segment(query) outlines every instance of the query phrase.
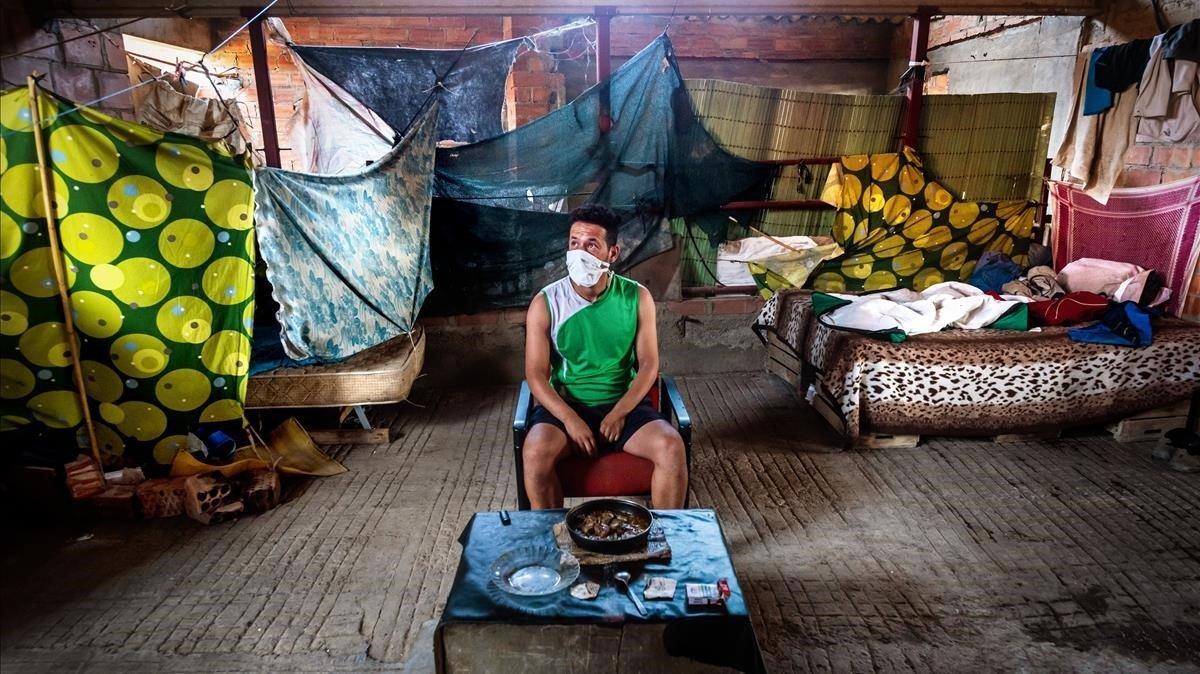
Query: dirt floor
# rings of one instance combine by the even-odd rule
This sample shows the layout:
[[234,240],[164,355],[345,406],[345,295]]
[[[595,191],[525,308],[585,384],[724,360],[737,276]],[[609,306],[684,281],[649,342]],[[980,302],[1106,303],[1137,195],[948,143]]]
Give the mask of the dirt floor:
[[[1200,667],[1200,475],[1176,474],[1150,459],[1148,444],[1119,445],[1099,431],[1041,443],[930,439],[917,448],[831,453],[835,439],[786,384],[766,375],[691,377],[680,382],[698,426],[693,467],[693,504],[715,508],[723,522],[770,671],[1197,671]],[[516,387],[465,390],[417,389],[412,405],[381,408],[373,417],[394,431],[392,444],[335,449],[350,473],[295,485],[283,506],[262,516],[206,528],[184,518],[143,522],[104,522],[36,530],[6,528],[0,591],[3,614],[0,650],[4,671],[425,671],[429,666],[430,632],[448,590],[459,551],[456,538],[472,512],[515,507],[509,428]]]

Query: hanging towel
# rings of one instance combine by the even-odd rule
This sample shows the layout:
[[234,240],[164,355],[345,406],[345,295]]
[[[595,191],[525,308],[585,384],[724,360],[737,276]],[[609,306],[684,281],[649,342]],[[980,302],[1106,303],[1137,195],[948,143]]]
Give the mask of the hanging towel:
[[1158,271],[1171,291],[1171,299],[1166,306],[1166,312],[1176,315],[1180,312],[1200,254],[1200,176],[1166,184],[1140,188],[1121,188],[1113,190],[1107,205],[1102,205],[1076,187],[1057,182],[1051,184],[1050,193],[1055,204],[1056,226],[1053,230],[1055,267],[1061,270],[1070,262],[1084,258],[1096,258],[1123,262]]
[[[82,107],[45,92],[39,97],[53,178],[53,195],[88,401],[104,461],[131,465],[155,460],[169,466],[176,452],[187,446],[186,435],[201,424],[240,423],[249,364],[254,295],[253,183],[246,156],[230,156],[226,145],[158,131]],[[0,95],[2,133],[0,236],[0,429],[35,422],[53,429],[73,429],[81,423],[62,311],[52,267],[36,160],[28,91],[23,87]]]
[[425,112],[407,136],[386,157],[356,173],[330,177],[262,167],[256,171],[259,238],[276,302],[284,352],[291,359],[315,358],[322,362],[339,361],[410,330],[432,285],[429,242],[429,221],[437,116],[436,105]]

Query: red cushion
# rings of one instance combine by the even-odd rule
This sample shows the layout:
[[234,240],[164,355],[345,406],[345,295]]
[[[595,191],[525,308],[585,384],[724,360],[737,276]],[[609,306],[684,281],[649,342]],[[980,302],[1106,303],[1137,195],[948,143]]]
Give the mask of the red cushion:
[[630,496],[650,493],[653,465],[651,461],[623,452],[613,452],[594,458],[573,456],[558,463],[557,471],[566,497]]

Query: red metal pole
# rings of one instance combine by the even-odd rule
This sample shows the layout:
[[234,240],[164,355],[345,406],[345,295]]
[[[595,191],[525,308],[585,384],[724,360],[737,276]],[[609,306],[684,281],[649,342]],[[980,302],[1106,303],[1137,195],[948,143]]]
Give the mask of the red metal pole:
[[[274,105],[267,59],[264,15],[253,22],[247,28],[249,33],[252,59],[266,161],[268,166],[279,168],[281,164]],[[255,16],[260,10],[256,8],[243,8],[242,13],[247,18]]]
[[595,6],[593,14],[597,27],[597,51],[596,74],[598,83],[603,83],[600,92],[600,108],[597,122],[601,133],[607,133],[611,128],[612,122],[610,114],[610,94],[606,80],[611,74],[611,52],[610,37],[611,19],[616,13],[616,8],[612,6]]
[[901,145],[918,149],[925,74],[925,64],[928,54],[928,45],[929,27],[932,10],[927,7],[922,7],[911,17],[913,22],[912,40],[910,48],[910,67],[912,71],[906,90],[904,108],[904,122],[901,139]]

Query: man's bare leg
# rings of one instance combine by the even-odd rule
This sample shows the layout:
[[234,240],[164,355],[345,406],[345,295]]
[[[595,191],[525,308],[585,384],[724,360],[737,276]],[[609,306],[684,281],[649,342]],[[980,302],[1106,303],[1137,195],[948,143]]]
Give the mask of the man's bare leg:
[[562,488],[555,469],[558,462],[568,455],[568,442],[566,434],[555,425],[547,423],[537,423],[529,430],[522,449],[524,466],[524,481],[526,490],[532,509],[560,508],[563,504]]
[[653,507],[657,509],[677,509],[683,507],[688,485],[688,479],[685,450],[683,440],[674,427],[664,420],[656,420],[641,427],[631,436],[624,446],[624,452],[649,460],[654,463],[651,487],[651,498]]

